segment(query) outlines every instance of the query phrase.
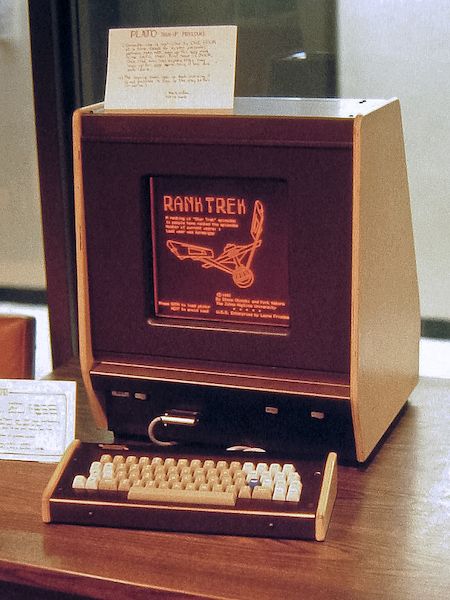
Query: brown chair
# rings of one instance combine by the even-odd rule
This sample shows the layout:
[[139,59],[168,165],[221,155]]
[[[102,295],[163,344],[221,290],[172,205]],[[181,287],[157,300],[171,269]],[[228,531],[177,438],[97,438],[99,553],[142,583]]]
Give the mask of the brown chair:
[[14,315],[0,315],[0,378],[9,379],[34,379],[35,361],[36,323],[35,317]]

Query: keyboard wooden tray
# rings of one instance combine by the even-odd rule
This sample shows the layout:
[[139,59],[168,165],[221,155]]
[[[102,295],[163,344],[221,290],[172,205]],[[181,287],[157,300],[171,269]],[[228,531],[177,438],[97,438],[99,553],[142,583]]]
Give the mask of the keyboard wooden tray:
[[[44,522],[51,522],[157,530],[256,536],[284,538],[325,540],[337,489],[337,462],[336,453],[330,453],[322,460],[292,460],[269,456],[263,453],[230,451],[219,454],[195,454],[191,451],[134,444],[127,445],[83,443],[76,440],[67,450],[44,491],[42,509]],[[151,459],[155,457],[195,460],[232,461],[278,464],[292,463],[300,475],[302,484],[301,498],[298,502],[237,497],[234,505],[222,505],[160,500],[130,500],[126,491],[90,489],[74,489],[72,485],[75,475],[88,474],[91,464],[105,454],[124,456],[147,457]]]

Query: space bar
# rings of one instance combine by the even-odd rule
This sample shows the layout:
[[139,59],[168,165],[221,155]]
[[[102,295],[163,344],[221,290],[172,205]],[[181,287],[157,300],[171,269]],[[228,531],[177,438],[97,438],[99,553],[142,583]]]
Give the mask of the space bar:
[[131,486],[127,496],[129,500],[142,501],[180,502],[194,504],[208,504],[234,506],[236,502],[235,494],[230,492],[210,491],[187,490],[179,489],[162,489],[150,487]]

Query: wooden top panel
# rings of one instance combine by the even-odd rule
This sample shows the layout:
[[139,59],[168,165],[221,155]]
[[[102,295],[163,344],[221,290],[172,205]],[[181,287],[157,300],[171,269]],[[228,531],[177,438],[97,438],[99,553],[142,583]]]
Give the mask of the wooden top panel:
[[366,115],[391,102],[391,100],[380,99],[322,98],[299,98],[255,97],[243,97],[235,99],[234,114],[239,115],[267,116],[324,119],[352,119],[359,115]]
[[353,118],[360,106],[356,101],[344,109],[342,105],[336,105],[332,102],[308,101],[304,106],[301,100],[261,98],[257,99],[243,98],[237,100],[234,114],[184,114],[141,112],[122,112],[104,111],[101,106],[85,109],[82,121],[82,139],[94,141],[130,141],[144,143],[162,141],[180,144],[194,144],[203,143],[228,145],[232,143],[271,146],[301,145],[316,146],[320,145],[351,146],[352,142]]

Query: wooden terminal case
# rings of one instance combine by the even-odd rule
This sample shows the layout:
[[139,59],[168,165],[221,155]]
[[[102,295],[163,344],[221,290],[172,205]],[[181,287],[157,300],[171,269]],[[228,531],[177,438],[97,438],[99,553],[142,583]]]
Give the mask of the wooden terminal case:
[[197,427],[161,427],[160,437],[220,448],[235,444],[261,446],[274,453],[299,456],[336,451],[344,460],[366,461],[402,408],[418,379],[419,316],[416,271],[399,101],[270,99],[240,98],[230,115],[125,113],[107,112],[100,106],[81,108],[74,116],[74,136],[80,355],[83,376],[98,425],[113,430],[118,439],[146,440],[149,421],[171,410],[194,412],[200,416]]

